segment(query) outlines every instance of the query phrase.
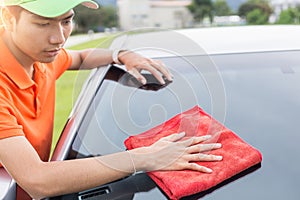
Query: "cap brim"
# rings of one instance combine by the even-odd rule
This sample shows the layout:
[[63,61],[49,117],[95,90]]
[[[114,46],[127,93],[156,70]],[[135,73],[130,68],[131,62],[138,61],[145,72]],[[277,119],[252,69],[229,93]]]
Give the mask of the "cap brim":
[[89,8],[96,9],[100,6],[96,2],[89,0],[42,0],[38,0],[36,1],[28,1],[30,2],[20,4],[20,6],[29,11],[40,16],[52,18],[52,17],[56,17],[64,14],[78,5],[81,4]]

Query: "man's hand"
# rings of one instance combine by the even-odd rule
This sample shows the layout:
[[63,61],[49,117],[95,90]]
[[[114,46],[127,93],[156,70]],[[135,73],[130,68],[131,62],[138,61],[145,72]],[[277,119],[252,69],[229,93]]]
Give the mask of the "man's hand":
[[207,161],[221,161],[223,156],[208,154],[209,151],[220,148],[223,146],[219,143],[203,143],[211,138],[209,135],[205,136],[195,137],[184,139],[185,133],[184,133],[175,134],[162,138],[150,146],[144,148],[131,150],[134,157],[140,159],[146,159],[147,165],[145,171],[168,170],[183,170],[187,169],[192,170],[199,171],[211,174],[212,170],[206,167],[197,164],[194,162]]
[[144,57],[139,54],[132,51],[121,51],[118,56],[119,61],[124,64],[129,73],[132,75],[143,84],[146,84],[146,79],[140,74],[141,70],[146,70],[150,72],[161,84],[165,84],[165,82],[162,76],[165,76],[167,80],[172,81],[172,76],[171,74],[163,62]]

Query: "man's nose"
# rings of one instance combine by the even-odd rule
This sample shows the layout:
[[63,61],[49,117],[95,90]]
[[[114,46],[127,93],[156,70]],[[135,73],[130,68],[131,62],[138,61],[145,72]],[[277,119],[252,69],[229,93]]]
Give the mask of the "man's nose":
[[64,28],[60,25],[52,29],[50,37],[50,43],[53,44],[64,44],[66,40],[64,32]]

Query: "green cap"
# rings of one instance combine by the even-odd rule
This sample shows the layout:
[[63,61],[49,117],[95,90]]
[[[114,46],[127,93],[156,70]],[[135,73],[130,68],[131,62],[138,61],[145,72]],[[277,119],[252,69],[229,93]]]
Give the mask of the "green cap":
[[89,8],[96,9],[99,7],[97,3],[91,0],[0,0],[2,6],[19,6],[31,12],[40,16],[47,17],[51,18],[59,16],[67,12],[75,7],[80,4],[81,4]]

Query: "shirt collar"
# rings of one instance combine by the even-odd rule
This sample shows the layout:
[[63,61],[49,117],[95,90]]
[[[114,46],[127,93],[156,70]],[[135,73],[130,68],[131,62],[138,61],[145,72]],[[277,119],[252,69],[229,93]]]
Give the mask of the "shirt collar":
[[3,29],[2,31],[0,28],[0,71],[4,72],[20,89],[25,89],[30,87],[34,85],[35,84],[34,82],[29,76],[25,70],[22,66],[16,59],[12,53],[10,51],[4,42],[2,38]]

